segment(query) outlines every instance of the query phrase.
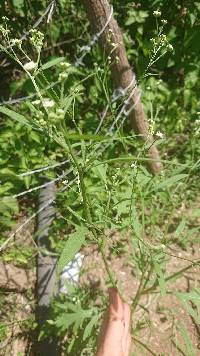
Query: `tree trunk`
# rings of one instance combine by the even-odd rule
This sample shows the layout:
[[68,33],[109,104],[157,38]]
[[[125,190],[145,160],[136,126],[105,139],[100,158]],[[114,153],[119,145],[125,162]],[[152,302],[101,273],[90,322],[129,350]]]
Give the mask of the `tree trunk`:
[[[102,49],[106,55],[111,57],[111,73],[115,88],[125,88],[129,87],[128,94],[132,93],[128,106],[129,116],[132,126],[136,133],[140,134],[147,143],[150,148],[148,150],[148,157],[153,160],[149,162],[149,167],[152,173],[155,174],[161,171],[162,167],[158,150],[153,143],[153,138],[150,134],[148,121],[144,112],[143,106],[140,100],[140,96],[138,88],[136,84],[135,75],[128,61],[122,35],[119,27],[113,16],[112,16],[107,27],[100,37],[100,44]],[[111,12],[111,8],[109,4],[108,0],[82,0],[85,6],[94,33],[100,32],[108,19]]]

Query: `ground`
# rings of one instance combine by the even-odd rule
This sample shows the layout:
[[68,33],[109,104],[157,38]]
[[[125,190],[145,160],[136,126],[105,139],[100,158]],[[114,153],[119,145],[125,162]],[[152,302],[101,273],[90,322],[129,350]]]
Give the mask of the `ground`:
[[[196,355],[200,354],[200,329],[194,319],[188,314],[180,300],[169,293],[162,297],[158,287],[156,292],[143,296],[140,301],[139,308],[136,308],[133,318],[134,338],[132,342],[132,350],[135,355],[178,355],[187,355],[182,351],[186,349],[183,338],[179,330],[179,325],[184,325],[187,330],[194,349],[195,349]],[[24,320],[34,314],[34,309],[35,269],[16,266],[13,262],[9,263],[1,262],[0,267],[0,288],[6,299],[6,308],[0,311],[5,321],[6,314],[10,325],[8,335],[1,344],[0,355],[10,355],[14,356],[25,355],[30,346],[31,340],[27,334],[25,328],[21,327],[20,320]],[[108,263],[118,278],[118,284],[125,300],[131,304],[137,290],[139,283],[138,279],[134,273],[129,254],[129,235],[122,235],[113,231],[108,233],[108,242],[106,252]],[[106,272],[100,255],[95,245],[83,249],[84,259],[80,280],[80,286],[88,285],[88,288],[98,288],[106,292],[107,288],[105,283],[106,277]],[[167,265],[167,275],[170,275],[189,265],[189,260],[195,260],[200,258],[200,249],[198,245],[191,243],[187,249],[183,249],[175,244],[171,246],[170,253],[177,257],[171,257]],[[187,292],[200,286],[199,266],[194,266],[188,270],[179,278],[171,283],[169,290],[179,292]],[[17,244],[24,243],[32,245],[33,223],[25,228],[16,238]],[[118,244],[123,238],[123,244],[128,247],[118,254],[114,253],[110,243]],[[187,211],[188,216],[191,212]],[[97,304],[101,301],[96,300]]]

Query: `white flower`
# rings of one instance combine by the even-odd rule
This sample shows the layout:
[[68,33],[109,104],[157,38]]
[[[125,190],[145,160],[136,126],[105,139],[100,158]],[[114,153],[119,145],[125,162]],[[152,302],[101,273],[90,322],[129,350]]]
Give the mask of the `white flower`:
[[164,24],[167,24],[167,20],[163,19],[160,21]]
[[59,108],[59,109],[56,110],[56,112],[57,114],[62,116],[62,114],[63,116],[65,112],[64,111],[64,110]]
[[157,10],[155,11],[153,11],[153,15],[156,17],[160,17],[161,16],[161,12]]
[[33,61],[29,61],[31,62],[28,62],[23,66],[26,71],[30,71],[34,70],[37,66],[37,63]]
[[63,180],[63,182],[61,182],[65,185],[66,185],[70,182],[67,180]]
[[46,108],[52,108],[55,104],[55,102],[54,101],[47,98],[44,98],[42,102],[43,102],[43,106]]
[[12,45],[16,46],[15,45],[20,47],[22,44],[22,40],[18,39],[11,39],[11,41],[9,41],[13,44]]
[[135,169],[136,167],[137,169],[137,165],[134,163],[132,163],[131,166],[131,168]]
[[167,36],[163,34],[161,34],[160,37],[161,41],[161,45],[162,44],[166,43],[167,39]]
[[157,87],[158,86],[162,83],[162,80],[160,78],[156,83]]
[[59,76],[59,81],[60,81],[64,80],[68,78],[68,73],[64,72],[65,73],[60,73]]
[[157,138],[163,139],[164,138],[164,134],[162,132],[158,131],[159,132],[155,132],[157,133],[155,134]]
[[66,62],[60,62],[60,66],[65,69],[69,68],[71,65],[70,63]]
[[39,105],[40,104],[40,100],[36,100],[31,103],[34,105]]
[[168,44],[167,49],[171,51],[173,51],[173,46],[170,44]]

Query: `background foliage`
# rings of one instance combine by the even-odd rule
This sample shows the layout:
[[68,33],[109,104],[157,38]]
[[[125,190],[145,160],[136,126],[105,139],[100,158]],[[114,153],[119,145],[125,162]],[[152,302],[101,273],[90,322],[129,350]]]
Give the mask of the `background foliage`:
[[[91,51],[84,59],[84,65],[77,67],[73,65],[81,54],[80,47],[91,41],[91,33],[84,9],[78,1],[60,0],[54,10],[51,21],[42,20],[38,28],[44,35],[44,43],[41,50],[40,63],[42,70],[37,77],[37,83],[44,97],[56,101],[56,107],[47,109],[52,121],[57,126],[59,115],[64,115],[59,109],[65,110],[66,138],[70,140],[73,150],[81,150],[78,164],[87,171],[84,182],[91,206],[93,224],[101,230],[112,229],[123,233],[129,230],[132,249],[129,258],[132,262],[134,272],[142,282],[144,289],[159,285],[161,296],[168,292],[166,266],[170,261],[170,247],[175,245],[184,250],[199,241],[197,220],[200,215],[199,205],[193,209],[199,190],[199,120],[200,110],[199,98],[200,42],[199,3],[194,1],[142,1],[135,3],[131,1],[113,1],[115,15],[122,29],[130,63],[135,69],[142,92],[142,100],[148,117],[155,133],[159,131],[164,134],[164,139],[156,141],[164,162],[164,170],[158,177],[152,177],[145,165],[146,148],[130,130],[128,121],[117,133],[116,141],[112,140],[102,156],[96,156],[96,150],[108,140],[106,133],[122,103],[111,104],[108,99],[113,91],[109,70],[108,59],[103,58],[98,46],[94,46]],[[0,95],[2,102],[1,131],[0,135],[1,153],[0,161],[1,199],[0,211],[2,218],[0,234],[1,244],[5,242],[11,230],[16,228],[20,217],[29,216],[36,210],[38,190],[16,198],[19,193],[43,183],[45,177],[56,179],[66,167],[72,170],[67,180],[72,181],[77,173],[77,166],[68,164],[37,174],[20,177],[21,173],[57,163],[68,157],[65,147],[42,128],[41,132],[19,122],[2,109],[6,107],[20,114],[34,126],[35,118],[39,120],[44,116],[44,109],[36,103],[35,89],[27,73],[1,48]],[[100,308],[94,303],[96,296],[85,290],[74,289],[64,302],[60,297],[52,305],[52,318],[41,335],[58,334],[62,338],[64,347],[68,347],[68,353],[76,354],[80,348],[88,355],[93,352],[104,302],[104,295]],[[73,184],[72,188],[57,194],[57,216],[50,233],[53,248],[60,255],[68,239],[84,217],[84,207],[82,203],[79,184]],[[10,38],[19,38],[30,29],[38,18],[43,15],[47,5],[47,1],[34,1],[14,0],[0,4],[0,14],[9,18]],[[168,52],[149,68],[148,76],[144,77],[145,70],[149,63],[153,38],[158,41],[158,30],[161,26],[161,19],[168,20],[163,30],[173,47],[173,52]],[[17,249],[15,243],[10,245],[2,253],[2,260],[27,267],[35,252],[34,248],[26,247]],[[109,108],[106,123],[98,137],[93,135],[103,110],[109,101]],[[25,51],[34,62],[38,56],[28,37],[23,43]],[[187,330],[181,329],[187,353],[193,347],[187,337]],[[185,213],[177,217],[177,212],[183,205],[192,210],[192,219]],[[9,98],[20,98],[29,96],[29,98],[9,105]],[[188,306],[189,296],[177,295]],[[152,13],[157,10],[161,11],[161,18],[156,19]],[[196,296],[194,303],[198,304],[199,288],[192,292]],[[62,61],[72,64],[68,69],[61,66]],[[68,330],[70,341],[67,346],[64,337]],[[58,184],[58,190],[67,184],[62,179]],[[94,238],[88,237],[88,244],[95,244]],[[136,295],[132,306],[136,308],[138,301]],[[76,310],[71,302],[73,297],[76,301]],[[20,52],[21,63],[27,62]],[[64,82],[63,87],[58,80],[60,75]],[[145,274],[146,264],[151,272]],[[114,246],[113,251],[117,254],[118,249]],[[81,345],[75,340],[77,334]],[[62,316],[65,309],[66,319]],[[3,37],[1,45],[5,46]],[[121,250],[126,249],[122,243]],[[61,76],[67,72],[66,78]],[[86,161],[92,162],[91,167]]]

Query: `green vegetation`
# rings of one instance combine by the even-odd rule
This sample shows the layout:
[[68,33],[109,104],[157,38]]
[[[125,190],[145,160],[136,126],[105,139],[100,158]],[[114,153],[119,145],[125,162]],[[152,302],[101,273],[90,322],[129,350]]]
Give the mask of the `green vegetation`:
[[[152,343],[141,337],[141,331],[152,328],[151,318],[144,304],[143,296],[156,297],[162,310],[163,297],[172,296],[177,299],[199,329],[199,299],[200,291],[196,274],[200,260],[198,252],[200,207],[199,189],[200,153],[199,139],[200,129],[199,73],[200,69],[200,3],[192,1],[183,2],[163,0],[143,0],[138,3],[117,0],[113,1],[114,13],[123,33],[129,60],[136,72],[137,80],[142,91],[142,100],[163,164],[163,171],[154,177],[147,168],[149,145],[133,132],[122,107],[129,94],[116,98],[110,75],[110,59],[104,57],[96,43],[87,53],[84,48],[91,42],[92,35],[84,8],[77,1],[61,0],[33,29],[33,23],[45,13],[46,1],[34,1],[14,0],[0,5],[2,20],[0,27],[1,42],[0,47],[1,70],[0,105],[1,122],[0,143],[1,148],[0,165],[0,211],[1,215],[0,248],[2,261],[25,269],[34,270],[34,260],[37,253],[36,236],[32,235],[32,242],[26,245],[19,237],[36,217],[38,189],[33,189],[44,184],[44,175],[57,183],[57,197],[56,202],[57,216],[50,230],[51,245],[58,257],[58,274],[80,249],[97,248],[105,269],[105,286],[118,286],[122,297],[127,294],[118,283],[119,275],[113,271],[110,261],[120,257],[125,267],[131,267],[137,287],[132,296],[133,322],[132,332],[135,349],[133,355],[140,355],[143,350],[157,354]],[[53,300],[49,319],[40,334],[40,338],[57,334],[66,355],[93,355],[100,324],[106,305],[106,295],[101,287],[91,288],[83,282],[80,287],[69,286],[68,296],[60,295]],[[192,339],[187,324],[178,323],[178,309],[166,311],[173,324],[167,343],[186,355],[197,355],[198,349]],[[13,323],[13,305],[2,311],[0,334],[3,346],[9,328]],[[33,315],[21,322],[20,331],[27,338],[34,334],[36,324]],[[177,281],[183,279],[187,271],[194,271],[193,281],[187,291],[176,285]],[[7,293],[3,288],[0,295],[1,310],[6,303]],[[121,239],[116,242],[109,232],[120,233]],[[86,53],[80,66],[77,59]],[[33,172],[43,167],[49,167],[41,172]],[[144,315],[137,320],[137,314],[142,311]],[[180,260],[182,264],[169,267]],[[28,219],[28,224],[19,228]],[[103,114],[105,119],[99,124]],[[84,274],[90,266],[85,266]]]

